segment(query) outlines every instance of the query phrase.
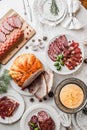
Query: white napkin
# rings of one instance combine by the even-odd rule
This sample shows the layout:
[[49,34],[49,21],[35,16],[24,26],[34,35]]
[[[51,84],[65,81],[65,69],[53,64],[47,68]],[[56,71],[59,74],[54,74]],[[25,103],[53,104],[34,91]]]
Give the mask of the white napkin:
[[80,3],[79,0],[66,0],[68,8],[68,13],[66,17],[62,23],[61,25],[65,28],[70,29],[81,29],[83,26],[79,20],[74,16],[72,15],[75,14],[79,11],[80,7]]

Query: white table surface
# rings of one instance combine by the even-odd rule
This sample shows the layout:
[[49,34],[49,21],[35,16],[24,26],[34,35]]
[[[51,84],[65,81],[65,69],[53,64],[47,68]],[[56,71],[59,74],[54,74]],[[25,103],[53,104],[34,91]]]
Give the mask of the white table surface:
[[[27,20],[29,24],[33,26],[34,29],[35,27],[36,32],[36,36],[35,34],[34,39],[43,38],[41,37],[46,36],[48,37],[48,41],[47,42],[55,36],[56,36],[61,33],[64,34],[69,34],[75,37],[77,37],[78,41],[83,42],[83,39],[85,39],[87,35],[87,26],[85,26],[85,28],[80,30],[74,31],[70,31],[65,29],[61,27],[61,25],[56,26],[58,27],[52,27],[45,25],[41,25],[35,18],[33,14],[33,20],[31,23],[30,20]],[[22,0],[4,0],[0,1],[0,19],[9,9],[13,8],[14,9],[25,19],[23,8],[23,5]],[[55,89],[55,88],[58,84],[60,82],[64,79],[69,77],[73,77],[73,76],[78,78],[82,80],[86,83],[87,83],[87,65],[83,64],[81,68],[75,73],[71,75],[62,76],[60,75],[55,74],[53,89]],[[31,43],[31,39],[15,56],[11,59],[7,65],[3,66],[2,69],[7,68],[8,70],[10,66],[14,60],[17,56],[18,55],[24,53],[28,53],[32,51],[28,49],[26,51],[25,47],[27,44],[27,46]],[[20,130],[20,121],[17,122],[11,125],[4,125],[0,124],[0,130]],[[82,6],[80,13],[78,15],[79,20],[85,25],[87,24],[87,12]],[[44,53],[45,55],[44,51],[40,51],[36,53],[34,52],[37,57],[39,57],[46,67],[47,67],[46,64],[46,59]],[[31,98],[24,96],[23,95],[26,105],[26,109],[30,107],[32,105],[39,103],[37,99],[35,98],[33,99],[35,99],[34,103],[32,103],[28,100]],[[51,99],[51,98],[46,101],[43,102],[46,103],[55,107],[56,109],[56,106],[53,99]],[[87,57],[87,48],[85,45],[84,48],[85,56],[83,57]],[[33,0],[29,0],[31,8],[32,8],[33,2]],[[32,11],[33,13],[33,8]],[[10,89],[12,89],[11,87]]]

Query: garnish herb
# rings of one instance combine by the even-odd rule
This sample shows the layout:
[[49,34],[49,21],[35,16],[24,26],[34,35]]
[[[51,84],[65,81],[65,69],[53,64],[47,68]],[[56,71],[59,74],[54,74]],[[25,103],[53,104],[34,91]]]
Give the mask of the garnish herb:
[[53,15],[58,15],[59,10],[57,4],[56,5],[56,0],[52,0],[52,2],[50,10]]
[[3,93],[7,92],[8,86],[10,82],[11,76],[10,78],[9,71],[5,69],[3,73],[0,77],[0,94]]
[[58,55],[55,63],[54,64],[54,65],[58,71],[61,70],[62,67],[60,66],[64,66],[63,57],[64,57],[63,54],[59,54],[61,55]]

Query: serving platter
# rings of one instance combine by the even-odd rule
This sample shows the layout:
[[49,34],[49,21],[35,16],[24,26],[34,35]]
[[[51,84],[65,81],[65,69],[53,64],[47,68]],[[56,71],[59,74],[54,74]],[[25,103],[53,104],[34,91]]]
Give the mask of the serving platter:
[[76,67],[74,68],[76,69],[70,70],[65,66],[64,65],[60,71],[56,70],[56,67],[54,65],[55,62],[52,61],[48,55],[48,50],[50,45],[54,40],[60,36],[64,35],[65,34],[61,34],[57,36],[56,36],[51,40],[50,41],[48,44],[48,46],[47,46],[45,54],[46,54],[46,59],[47,63],[51,70],[52,70],[58,74],[64,75],[71,74],[75,72],[81,67],[83,62],[84,54],[83,44],[80,42],[79,42],[77,38],[69,35],[67,34],[65,35],[68,41],[74,41],[78,43],[79,43],[79,48],[81,49],[82,55],[82,62]]
[[8,92],[3,94],[0,94],[0,98],[4,97],[2,96],[7,96],[7,97],[12,99],[18,102],[19,103],[19,107],[17,109],[13,114],[14,115],[10,117],[6,117],[5,119],[2,119],[0,116],[0,123],[6,124],[10,124],[14,123],[20,119],[24,112],[25,108],[25,104],[23,98],[22,99],[21,95],[19,95],[16,91],[12,90],[8,90]]
[[10,83],[13,89],[14,89],[19,93],[26,96],[32,96],[34,94],[29,93],[28,89],[24,90],[20,89],[22,88],[18,86],[17,83],[13,82],[15,81],[13,80],[12,79]]
[[28,122],[32,116],[36,114],[40,111],[44,111],[48,113],[52,118],[54,121],[56,126],[55,130],[60,130],[60,122],[58,114],[56,110],[51,106],[49,106],[45,104],[36,104],[38,105],[34,105],[28,109],[27,110],[24,114],[20,122],[20,130],[30,130],[28,124]]
[[48,1],[44,0],[44,1],[35,0],[33,6],[34,14],[36,18],[36,15],[41,23],[49,25],[54,26],[62,22],[64,19],[67,13],[67,6],[65,2],[64,1],[64,0],[61,1],[61,2],[58,0],[57,0],[58,4],[59,2],[58,7],[60,11],[59,10],[59,15],[55,16],[50,13],[50,11],[51,1],[47,0]]

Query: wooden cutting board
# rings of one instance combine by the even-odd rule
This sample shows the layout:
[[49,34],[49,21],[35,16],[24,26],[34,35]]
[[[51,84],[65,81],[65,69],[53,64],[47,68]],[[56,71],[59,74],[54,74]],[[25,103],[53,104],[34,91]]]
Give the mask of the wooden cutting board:
[[[5,65],[20,49],[30,40],[30,37],[31,39],[33,35],[34,36],[36,32],[35,31],[21,16],[16,12],[12,9],[11,9],[1,18],[0,23],[1,24],[6,18],[16,14],[18,15],[23,23],[22,28],[20,29],[24,30],[24,38],[18,43],[16,43],[18,44],[13,47],[12,48],[10,51],[8,51],[4,58],[1,60],[0,61],[1,63]],[[7,38],[10,37],[11,37],[11,36],[15,31],[16,30],[18,29],[13,29],[15,30],[11,32],[7,37]]]
[[87,0],[80,0],[83,6],[87,9]]

